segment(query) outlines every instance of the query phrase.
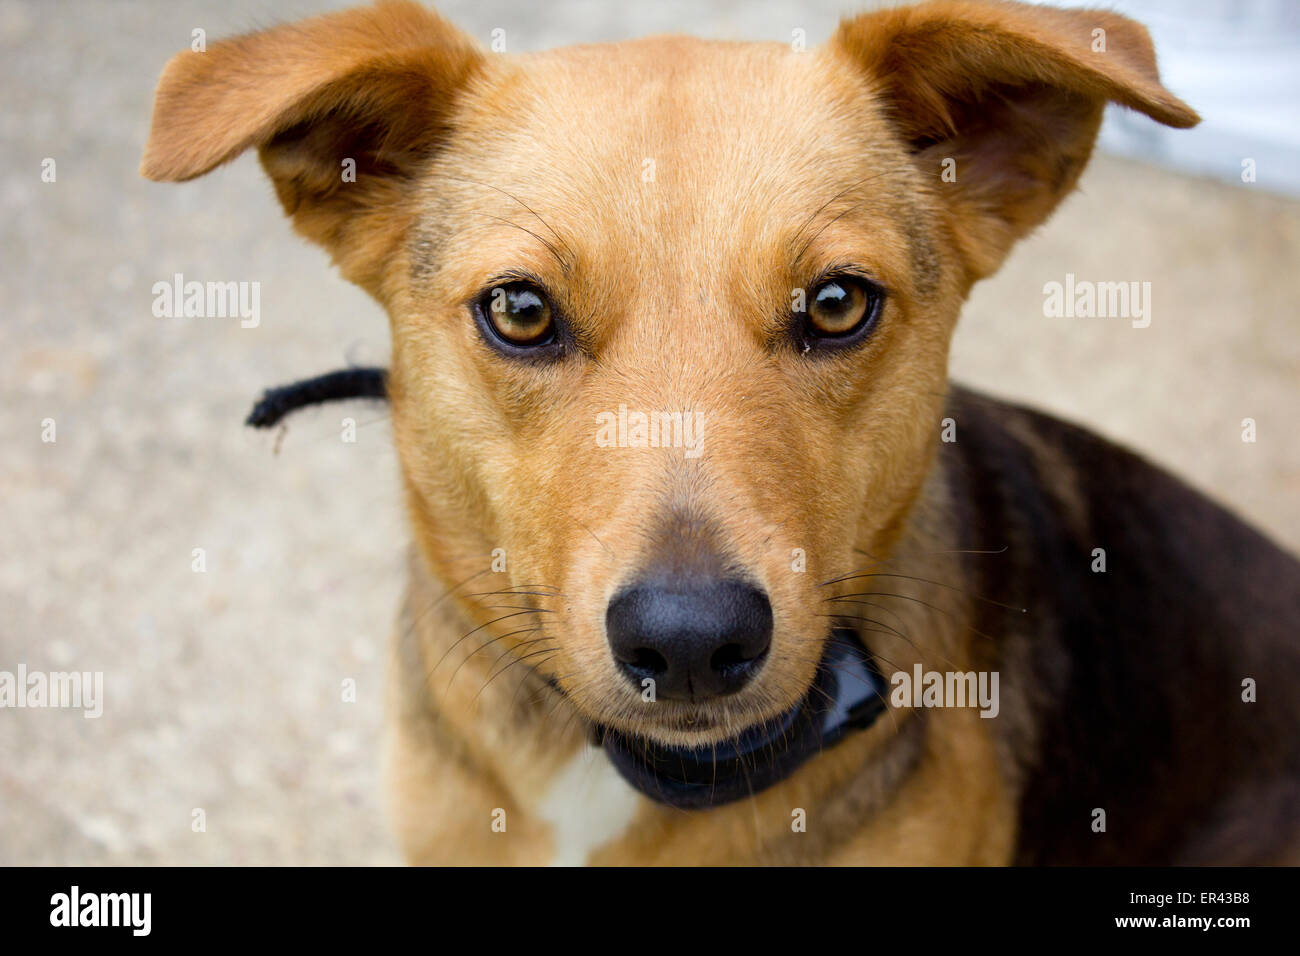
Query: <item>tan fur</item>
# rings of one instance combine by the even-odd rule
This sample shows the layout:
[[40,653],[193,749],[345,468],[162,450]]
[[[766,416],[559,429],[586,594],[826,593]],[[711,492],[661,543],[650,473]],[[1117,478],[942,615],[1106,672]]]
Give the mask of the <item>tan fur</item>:
[[[712,43],[670,36],[512,57],[487,55],[439,18],[409,3],[389,3],[277,28],[176,57],[162,76],[143,172],[154,179],[187,180],[255,146],[296,226],[387,308],[393,328],[390,399],[415,541],[410,592],[395,648],[387,752],[394,825],[413,862],[547,862],[557,849],[531,807],[597,722],[671,743],[705,743],[788,708],[807,691],[827,628],[824,582],[897,554],[960,548],[942,481],[931,468],[946,385],[948,341],[966,291],[1071,190],[1090,152],[1104,102],[1113,99],[1177,126],[1196,116],[1160,86],[1145,31],[1116,14],[937,2],[845,21],[825,49],[800,54],[778,45]],[[750,801],[690,814],[644,801],[626,835],[592,855],[595,863],[1008,862],[1014,842],[1015,773],[975,712],[897,710]],[[650,715],[615,673],[602,626],[609,597],[640,567],[671,514],[692,514],[770,595],[777,623],[769,665],[745,692],[699,707],[664,701]],[[864,264],[890,292],[885,315],[868,348],[821,362],[775,346],[792,291],[842,261]],[[582,340],[584,355],[544,369],[508,363],[481,342],[465,305],[504,269],[541,276]],[[899,599],[889,609],[914,644],[877,631],[862,635],[874,653],[900,668],[970,666],[977,656],[964,600],[951,594],[940,611]],[[707,453],[691,463],[672,450],[598,449],[595,416],[619,407],[703,412]],[[996,85],[1023,90],[988,136],[961,105]],[[338,183],[340,156],[360,155],[358,183]],[[958,564],[934,557],[927,573],[960,581]],[[1092,28],[1108,31],[1108,54],[1089,51]],[[940,181],[939,161],[957,158],[958,183]],[[791,834],[791,811],[808,810],[809,833]],[[489,571],[492,549],[505,549],[507,571]],[[493,810],[506,811],[507,834],[491,832]],[[807,553],[806,573],[790,572],[794,548]]]

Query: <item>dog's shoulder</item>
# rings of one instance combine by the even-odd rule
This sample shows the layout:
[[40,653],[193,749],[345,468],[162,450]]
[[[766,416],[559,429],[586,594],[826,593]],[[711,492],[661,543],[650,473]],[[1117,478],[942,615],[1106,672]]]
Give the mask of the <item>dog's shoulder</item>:
[[[1026,608],[1027,622],[1017,622],[991,607],[980,630],[1028,635],[1006,639],[1000,651],[1036,719],[1036,744],[1025,758],[1021,858],[1028,862],[1223,862],[1228,843],[1237,862],[1267,862],[1294,854],[1299,836],[1293,813],[1271,813],[1268,807],[1294,807],[1300,797],[1300,699],[1300,562],[1221,506],[1141,457],[1075,425],[954,387],[946,413],[957,423],[956,439],[940,456],[970,542],[1007,547],[1003,561],[970,560],[972,581],[1011,604]],[[1105,811],[1105,832],[1096,830],[1097,810]]]
[[[1294,653],[1300,649],[1293,638],[1294,625],[1300,617],[1300,561],[1236,515],[1145,458],[1088,430],[1043,413],[954,386],[949,410],[969,440],[957,442],[963,472],[985,487],[975,491],[986,499],[1000,494],[1005,500],[995,511],[1009,507],[1031,523],[1029,530],[1039,548],[1072,559],[1076,549],[1083,549],[1084,581],[1104,588],[1116,598],[1138,588],[1147,601],[1164,598],[1185,608],[1195,602],[1195,620],[1241,627],[1246,620],[1254,621],[1254,633],[1279,640]],[[1157,608],[1162,616],[1175,609],[1162,603]]]

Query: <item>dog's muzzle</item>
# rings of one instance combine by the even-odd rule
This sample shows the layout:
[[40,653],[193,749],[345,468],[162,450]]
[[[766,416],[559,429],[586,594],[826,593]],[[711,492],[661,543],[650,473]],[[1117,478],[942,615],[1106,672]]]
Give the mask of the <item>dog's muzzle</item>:
[[793,708],[780,716],[750,727],[729,741],[700,748],[672,747],[607,728],[600,732],[601,745],[617,770],[633,787],[655,800],[679,809],[707,809],[750,796],[781,782],[812,757],[842,740],[846,735],[872,725],[887,706],[883,680],[855,632],[837,628],[831,636],[809,693]]

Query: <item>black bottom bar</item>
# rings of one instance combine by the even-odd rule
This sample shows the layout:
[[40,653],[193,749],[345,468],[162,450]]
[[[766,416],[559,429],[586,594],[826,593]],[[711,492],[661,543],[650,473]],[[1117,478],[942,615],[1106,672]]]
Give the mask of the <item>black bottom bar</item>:
[[459,870],[454,873],[415,870],[14,868],[0,871],[0,913],[6,942],[76,936],[79,943],[149,939],[210,944],[285,939],[300,944],[376,943],[394,933],[415,934],[432,948],[499,947],[505,934],[537,946],[539,937],[585,939],[592,945],[696,949],[711,928],[728,944],[779,924],[803,941],[797,949],[826,947],[828,920],[867,947],[879,947],[882,937],[917,946],[949,939],[959,942],[1117,938],[1184,940],[1196,936],[1230,944],[1259,929],[1278,934],[1290,928],[1298,882],[1296,869],[1042,870],[873,869],[610,871]]

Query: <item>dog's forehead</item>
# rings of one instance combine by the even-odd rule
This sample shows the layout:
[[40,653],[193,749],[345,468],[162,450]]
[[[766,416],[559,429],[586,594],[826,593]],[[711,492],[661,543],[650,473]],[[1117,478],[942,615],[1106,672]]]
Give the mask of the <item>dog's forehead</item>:
[[[853,189],[871,169],[888,169],[901,158],[864,80],[826,50],[798,52],[782,44],[716,42],[680,37],[660,37],[618,44],[569,48],[511,58],[491,67],[466,103],[442,169],[455,179],[473,178],[479,188],[459,183],[452,205],[463,214],[495,205],[502,216],[527,219],[550,239],[550,227],[564,234],[618,236],[624,249],[662,250],[665,231],[677,237],[676,250],[694,238],[700,247],[718,250],[729,241],[761,244],[765,233],[790,228],[835,196]],[[897,215],[887,176],[870,190],[870,199]]]

